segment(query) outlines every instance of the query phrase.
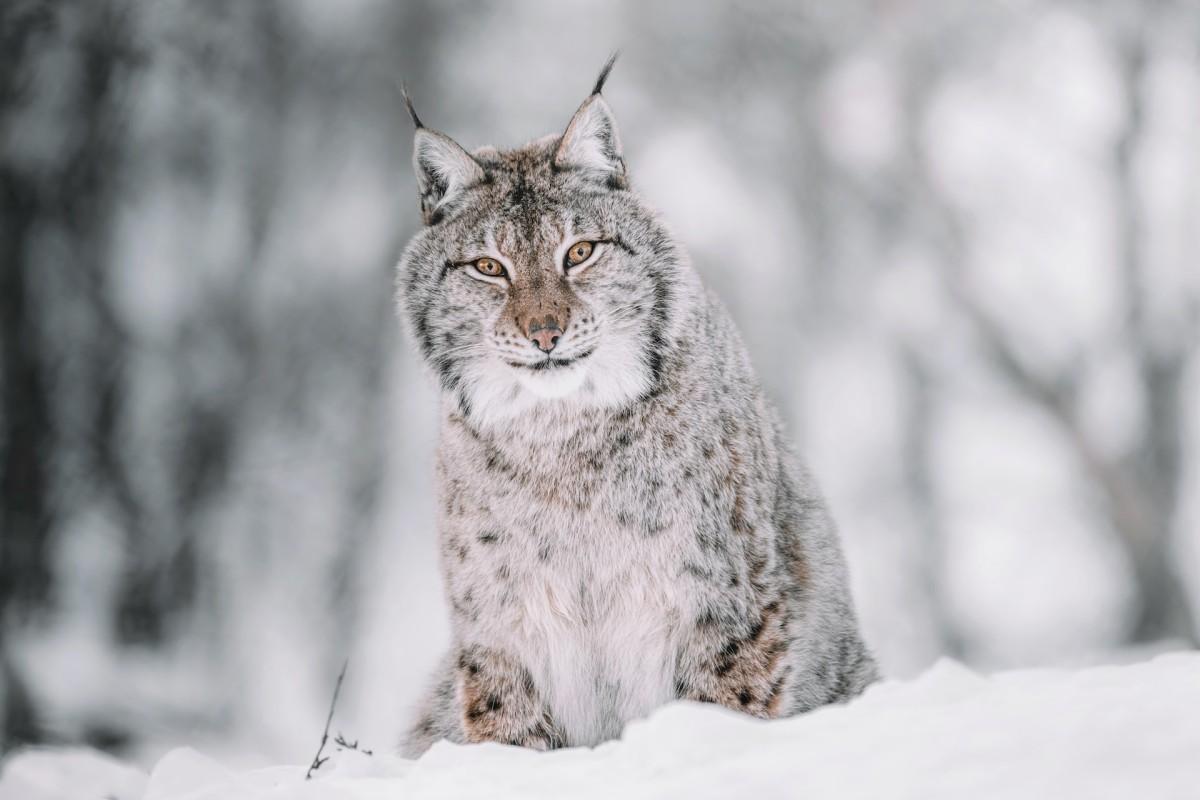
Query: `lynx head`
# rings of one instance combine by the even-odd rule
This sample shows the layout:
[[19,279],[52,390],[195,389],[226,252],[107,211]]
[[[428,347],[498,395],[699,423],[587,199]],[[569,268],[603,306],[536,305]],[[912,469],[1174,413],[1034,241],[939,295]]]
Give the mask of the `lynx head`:
[[654,215],[630,188],[615,118],[600,92],[613,63],[611,59],[564,131],[505,152],[488,146],[469,152],[447,136],[424,126],[408,104],[415,125],[414,160],[424,227],[411,241],[398,268],[401,305],[418,346],[443,386],[468,416],[489,419],[510,418],[541,405],[615,408],[651,392],[660,379],[685,266],[673,242]]

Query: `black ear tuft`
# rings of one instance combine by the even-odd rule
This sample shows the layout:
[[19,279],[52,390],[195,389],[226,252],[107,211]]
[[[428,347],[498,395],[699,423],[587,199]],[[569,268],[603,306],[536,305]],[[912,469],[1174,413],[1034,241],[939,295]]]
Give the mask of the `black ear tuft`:
[[612,54],[602,69],[596,81],[591,94],[594,95],[601,94],[604,86],[614,65],[620,54],[620,50],[616,50]]
[[425,127],[418,116],[415,110],[407,88],[407,83],[401,83],[401,92],[409,115],[416,129],[421,129]]

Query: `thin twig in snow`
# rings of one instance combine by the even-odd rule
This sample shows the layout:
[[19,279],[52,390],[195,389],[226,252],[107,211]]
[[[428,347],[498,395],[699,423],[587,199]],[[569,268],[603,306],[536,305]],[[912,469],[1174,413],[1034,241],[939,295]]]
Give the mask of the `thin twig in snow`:
[[340,691],[348,665],[348,657],[343,665],[336,682],[332,700],[318,751],[306,773],[306,780],[310,780],[313,774],[330,757],[322,757],[323,750],[328,740],[329,730]]

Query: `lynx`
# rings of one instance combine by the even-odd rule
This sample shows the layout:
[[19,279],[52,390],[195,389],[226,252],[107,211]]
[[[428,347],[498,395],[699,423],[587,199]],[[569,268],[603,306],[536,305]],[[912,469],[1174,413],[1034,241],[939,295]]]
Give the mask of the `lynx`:
[[440,738],[460,743],[491,741],[541,749],[595,744],[619,736],[625,723],[676,699],[713,703],[763,718],[783,717],[852,698],[876,678],[876,665],[860,637],[835,528],[813,480],[795,464],[729,315],[703,287],[682,247],[630,185],[615,120],[602,94],[611,59],[564,131],[509,151],[486,147],[469,152],[445,135],[424,126],[405,95],[415,128],[414,160],[424,226],[409,243],[398,266],[398,297],[411,334],[441,387],[441,415],[436,466],[441,564],[454,638],[405,742],[406,754],[416,757]]

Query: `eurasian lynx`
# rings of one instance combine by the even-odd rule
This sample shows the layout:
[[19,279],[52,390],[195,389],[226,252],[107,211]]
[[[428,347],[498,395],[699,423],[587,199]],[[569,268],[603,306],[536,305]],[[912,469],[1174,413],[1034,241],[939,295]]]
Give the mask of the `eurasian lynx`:
[[453,642],[407,740],[407,754],[418,755],[441,737],[457,742],[496,741],[543,749],[594,744],[619,735],[625,723],[677,698],[716,703],[760,717],[782,717],[853,697],[876,677],[876,666],[860,638],[835,529],[813,481],[794,463],[733,324],[717,299],[705,292],[683,249],[630,186],[614,119],[601,93],[611,60],[562,135],[551,135],[509,152],[485,147],[469,153],[451,139],[422,125],[415,113],[415,162],[424,227],[408,245],[398,268],[399,297],[413,337],[441,384],[442,414],[437,464],[441,561],[453,622]]

